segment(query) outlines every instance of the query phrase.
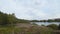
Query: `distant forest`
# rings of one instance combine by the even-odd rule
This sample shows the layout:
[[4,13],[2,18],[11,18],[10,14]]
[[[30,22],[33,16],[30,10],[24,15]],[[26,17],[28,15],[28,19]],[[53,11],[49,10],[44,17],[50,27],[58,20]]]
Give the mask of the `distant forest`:
[[57,19],[53,19],[43,20],[32,20],[29,22],[60,22],[60,18],[55,18]]

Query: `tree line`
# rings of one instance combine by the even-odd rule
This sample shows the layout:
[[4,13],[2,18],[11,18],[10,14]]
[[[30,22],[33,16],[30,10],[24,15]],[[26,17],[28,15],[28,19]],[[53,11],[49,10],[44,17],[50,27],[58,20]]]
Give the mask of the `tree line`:
[[44,20],[40,20],[40,22],[60,22],[60,18],[55,18],[57,19],[52,19]]
[[0,25],[5,25],[10,24],[21,23],[28,23],[29,21],[28,20],[20,19],[17,18],[14,13],[10,14],[7,14],[0,11]]
[[60,18],[56,18],[58,19],[54,19],[42,20],[30,20],[30,22],[60,22]]

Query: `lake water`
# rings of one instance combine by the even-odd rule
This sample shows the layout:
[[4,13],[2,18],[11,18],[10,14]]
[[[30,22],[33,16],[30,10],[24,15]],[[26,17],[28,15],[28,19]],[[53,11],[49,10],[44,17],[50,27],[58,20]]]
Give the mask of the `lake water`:
[[60,22],[31,22],[39,25],[45,25],[46,26],[52,24],[54,24],[59,25],[60,23]]

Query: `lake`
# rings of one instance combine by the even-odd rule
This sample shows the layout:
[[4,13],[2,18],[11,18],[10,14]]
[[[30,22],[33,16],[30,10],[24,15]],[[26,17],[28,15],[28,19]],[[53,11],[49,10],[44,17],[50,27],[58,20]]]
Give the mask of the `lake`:
[[54,24],[59,25],[60,23],[60,22],[30,22],[33,23],[40,25],[43,25],[48,26],[46,25]]

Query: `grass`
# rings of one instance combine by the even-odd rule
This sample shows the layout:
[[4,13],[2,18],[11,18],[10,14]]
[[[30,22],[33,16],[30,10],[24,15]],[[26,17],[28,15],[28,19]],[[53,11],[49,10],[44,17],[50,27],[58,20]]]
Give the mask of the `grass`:
[[44,28],[40,27],[42,28],[34,27],[28,28],[22,27],[24,28],[16,28],[15,30],[15,34],[52,34],[52,29],[48,28]]
[[8,25],[4,26],[0,26],[0,34],[13,34],[14,28],[14,26],[10,27],[12,26],[6,26]]
[[12,26],[4,26],[0,27],[0,34],[51,34],[52,33],[52,29],[44,27],[38,27],[34,26],[29,28],[24,27],[18,28],[13,27],[15,26],[10,27]]
[[12,34],[13,29],[11,28],[7,28],[3,27],[5,28],[0,28],[0,34]]

